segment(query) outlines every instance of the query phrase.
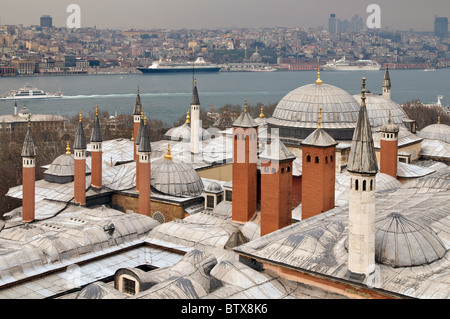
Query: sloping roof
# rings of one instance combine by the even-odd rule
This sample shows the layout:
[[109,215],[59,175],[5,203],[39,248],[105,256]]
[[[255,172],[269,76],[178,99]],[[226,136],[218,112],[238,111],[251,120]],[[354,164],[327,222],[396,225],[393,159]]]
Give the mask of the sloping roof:
[[73,145],[73,149],[87,149],[86,138],[81,120],[80,119],[78,126],[74,141]]
[[324,129],[320,128],[318,128],[305,139],[302,141],[301,145],[306,145],[318,147],[327,147],[334,146],[338,144]]
[[35,157],[36,155],[35,147],[34,144],[30,125],[28,125],[28,126],[21,154],[22,157]]
[[92,130],[90,142],[102,142],[103,140],[100,124],[98,115],[97,115],[94,120],[93,130]]
[[266,144],[265,148],[261,153],[259,156],[262,159],[266,159],[278,161],[293,160],[297,157],[288,149],[286,147],[280,140],[279,138],[272,138],[270,144]]

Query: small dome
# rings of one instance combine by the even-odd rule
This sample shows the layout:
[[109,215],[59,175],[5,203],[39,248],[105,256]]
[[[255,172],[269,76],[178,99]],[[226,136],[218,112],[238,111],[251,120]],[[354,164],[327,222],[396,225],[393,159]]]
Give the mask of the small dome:
[[180,197],[191,197],[200,196],[202,193],[204,188],[203,183],[200,177],[193,167],[187,163],[184,163],[174,159],[164,158],[153,162],[152,161],[151,178],[151,186],[158,191],[164,194]]
[[446,143],[450,143],[450,126],[445,124],[433,124],[427,126],[417,133],[418,136],[422,138],[430,139],[435,140],[440,140],[446,142]]
[[430,228],[405,217],[398,213],[392,213],[377,221],[375,225],[375,257],[377,262],[389,265],[393,267],[404,267],[417,266],[430,263],[443,257],[446,252],[446,248],[436,233]]
[[[73,181],[74,171],[74,161],[73,154],[67,154],[67,153],[57,157],[51,164],[49,168],[44,172],[44,178],[46,181],[60,183],[65,183]],[[86,165],[86,173],[90,173],[90,168]]]
[[[165,139],[175,141],[181,141],[188,142],[190,141],[191,133],[191,128],[189,124],[185,123],[179,127],[175,127],[168,130],[165,135]],[[207,140],[211,137],[209,132],[203,128],[201,129],[202,135],[202,140]]]
[[208,184],[205,190],[206,191],[215,193],[222,192],[223,190],[222,186],[218,183],[214,181],[214,182]]
[[[401,107],[401,106],[389,99],[380,95],[368,93],[365,100],[370,123],[373,130],[379,131],[382,126],[389,122],[389,117],[391,117],[391,123],[400,126],[404,126],[403,120],[409,118],[405,112]],[[361,103],[361,95],[353,95],[357,102]]]

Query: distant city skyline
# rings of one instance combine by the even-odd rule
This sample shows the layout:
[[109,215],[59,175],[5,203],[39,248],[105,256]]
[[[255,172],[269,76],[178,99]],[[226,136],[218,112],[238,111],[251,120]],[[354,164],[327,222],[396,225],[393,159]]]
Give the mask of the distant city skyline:
[[94,1],[82,0],[42,0],[38,1],[26,0],[17,1],[11,0],[2,0],[0,16],[0,24],[8,24],[39,25],[40,17],[47,14],[53,17],[53,25],[57,27],[65,27],[67,17],[71,14],[66,12],[67,6],[72,3],[78,4],[81,8],[81,27],[90,27],[120,29],[165,29],[206,29],[229,28],[262,27],[316,27],[321,26],[328,29],[328,19],[331,13],[336,14],[336,18],[349,20],[356,14],[362,18],[364,24],[370,13],[366,13],[367,6],[372,3],[378,4],[381,9],[381,29],[399,30],[434,31],[434,16],[450,17],[450,6],[447,0],[401,0],[397,1],[381,0],[375,1],[347,0],[343,1],[327,0],[308,1],[300,0],[241,0],[214,1],[209,0],[158,0],[146,1],[142,0],[114,1],[98,0]]

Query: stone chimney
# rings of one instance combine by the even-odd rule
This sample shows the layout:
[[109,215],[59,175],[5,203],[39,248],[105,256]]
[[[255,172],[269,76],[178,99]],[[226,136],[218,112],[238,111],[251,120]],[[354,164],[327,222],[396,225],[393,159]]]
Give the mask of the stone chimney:
[[388,123],[384,124],[381,128],[380,135],[380,172],[390,175],[395,178],[397,178],[398,156],[398,138],[399,126],[391,122],[391,114],[389,110],[389,118]]
[[139,175],[136,177],[139,178],[139,214],[150,216],[151,214],[151,202],[150,198],[151,192],[151,163],[150,159],[151,151],[151,147],[146,120],[146,115],[144,115],[144,126],[143,126],[138,148],[139,154]]
[[378,169],[378,165],[375,153],[371,128],[365,102],[365,78],[363,78],[361,105],[355,130],[353,136],[347,169],[350,174],[349,217],[348,254],[348,270],[352,273],[363,275],[368,275],[374,271],[375,267],[375,180]]
[[200,150],[199,150],[201,138],[200,110],[200,104],[197,87],[197,83],[194,77],[194,84],[192,97],[191,108],[191,113],[190,118],[191,124],[190,149],[192,154],[198,154]]

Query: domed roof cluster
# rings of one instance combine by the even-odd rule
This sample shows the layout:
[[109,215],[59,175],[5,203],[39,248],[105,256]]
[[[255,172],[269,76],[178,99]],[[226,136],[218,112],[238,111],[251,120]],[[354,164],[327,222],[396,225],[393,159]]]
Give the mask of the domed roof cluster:
[[[166,140],[179,141],[189,142],[191,137],[191,129],[189,112],[188,110],[186,117],[186,121],[180,126],[171,128],[165,133],[164,137]],[[202,139],[203,140],[207,140],[211,138],[211,134],[205,129],[201,127]]]
[[168,152],[163,159],[160,159],[152,162],[151,177],[151,186],[156,190],[161,193],[168,195],[180,197],[191,197],[200,196],[203,192],[204,186],[201,178],[192,166],[186,163],[173,159],[170,153],[170,147]]

